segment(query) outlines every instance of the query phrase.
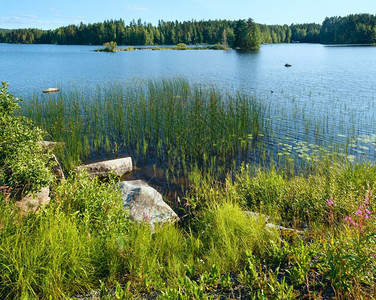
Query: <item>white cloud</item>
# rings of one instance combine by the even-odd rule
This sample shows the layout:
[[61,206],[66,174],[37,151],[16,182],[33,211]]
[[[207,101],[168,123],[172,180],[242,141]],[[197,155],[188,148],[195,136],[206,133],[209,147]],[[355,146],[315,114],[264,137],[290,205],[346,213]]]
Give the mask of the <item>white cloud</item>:
[[78,24],[81,22],[86,22],[82,16],[76,17],[66,17],[64,18],[60,16],[55,15],[56,19],[42,19],[35,15],[8,15],[10,16],[0,17],[0,21],[1,27],[6,28],[31,28],[35,27],[48,29],[57,27],[62,26],[74,24]]
[[60,14],[62,12],[60,10],[53,8],[49,8],[48,10],[54,13]]
[[127,7],[126,5],[126,10],[133,11],[149,11],[149,9],[148,8],[135,5],[128,5]]

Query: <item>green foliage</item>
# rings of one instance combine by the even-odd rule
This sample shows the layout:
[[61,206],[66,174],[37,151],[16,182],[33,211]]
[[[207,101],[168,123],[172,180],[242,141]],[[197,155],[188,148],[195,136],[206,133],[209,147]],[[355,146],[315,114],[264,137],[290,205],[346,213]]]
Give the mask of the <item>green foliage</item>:
[[11,95],[7,90],[7,85],[4,81],[0,90],[0,186],[7,186],[12,190],[24,193],[37,191],[41,188],[47,186],[51,183],[53,178],[48,165],[50,158],[50,154],[37,142],[43,140],[44,132],[40,129],[34,126],[28,119],[20,117],[14,115],[14,113],[19,107],[18,103],[20,100]]
[[[305,176],[303,175],[291,177],[284,176],[282,172],[277,171],[273,168],[269,170],[255,169],[248,166],[241,169],[234,182],[228,181],[227,189],[234,191],[238,200],[248,206],[250,210],[257,211],[273,216],[280,215],[283,221],[293,225],[309,224],[311,222],[326,222],[328,213],[327,204],[326,200],[332,196],[335,197],[336,205],[333,209],[335,222],[351,213],[355,207],[359,207],[363,200],[366,192],[370,187],[374,191],[376,180],[376,170],[375,166],[365,163],[349,164],[342,165],[333,165],[329,168],[325,167],[326,171],[322,174],[318,173]],[[319,166],[317,170],[322,169]]]
[[287,271],[291,280],[295,285],[299,285],[304,283],[308,281],[308,273],[311,267],[311,263],[313,256],[318,253],[318,249],[312,250],[313,246],[308,244],[306,245],[301,241],[295,243],[291,245],[286,243],[285,246],[286,246],[285,250],[288,254],[288,259],[293,265],[292,269]]
[[335,17],[327,18],[324,20],[320,34],[320,39],[322,43],[327,44],[372,44],[376,42],[376,16],[368,14],[352,14],[345,17]]
[[216,44],[212,46],[211,45],[210,49],[215,50],[225,50],[229,49],[228,46],[227,46],[220,44]]
[[236,24],[234,31],[235,35],[235,39],[233,47],[242,50],[252,50],[259,49],[261,40],[260,31],[258,24],[254,23],[252,19],[246,20],[238,20]]
[[206,249],[205,262],[209,265],[215,265],[224,272],[234,271],[241,266],[245,259],[245,250],[250,250],[255,253],[260,253],[264,252],[268,244],[277,239],[277,234],[265,228],[264,218],[253,217],[247,216],[237,204],[229,202],[225,202],[221,204],[214,204],[213,208],[209,208],[200,218],[198,231],[201,232],[201,238],[204,242],[204,249]]
[[[92,98],[63,96],[55,98],[51,96],[41,105],[36,98],[25,109],[37,122],[44,122],[55,139],[65,141],[68,150],[63,157],[76,151],[76,163],[84,152],[89,158],[92,153],[116,153],[134,148],[138,149],[138,160],[156,152],[159,159],[165,159],[169,176],[189,173],[190,193],[187,197],[186,217],[181,224],[156,225],[153,232],[148,224],[137,224],[129,219],[114,181],[101,182],[86,175],[71,173],[67,180],[56,184],[50,206],[39,214],[26,217],[18,216],[7,189],[2,183],[0,189],[0,298],[70,298],[96,288],[103,299],[141,298],[158,292],[161,299],[207,299],[213,296],[233,294],[234,283],[252,299],[288,299],[313,297],[332,288],[337,298],[360,299],[375,289],[376,255],[375,219],[376,167],[368,163],[339,163],[333,158],[311,163],[307,172],[296,173],[294,168],[254,168],[244,165],[239,171],[216,177],[219,173],[226,174],[225,168],[242,152],[256,154],[255,145],[262,145],[264,111],[253,99],[241,95],[225,97],[213,89],[206,90],[199,86],[192,86],[182,79],[143,82],[130,88],[116,85],[98,89]],[[30,136],[20,119],[12,115],[17,107],[17,101],[8,93],[4,84],[2,91],[1,126],[14,133],[17,123]],[[267,221],[298,227],[306,224],[309,229],[298,237],[281,229],[281,235],[266,225]],[[0,148],[8,154],[3,159],[10,157],[9,145],[16,144],[16,140],[3,133]],[[22,165],[17,165],[17,170],[23,170]],[[270,221],[262,213],[270,215]]]
[[117,51],[116,47],[117,49],[117,43],[113,41],[110,42],[107,42],[102,45],[106,48],[104,48],[104,52],[115,52]]
[[179,288],[168,288],[167,290],[163,291],[159,299],[168,300],[188,300],[193,299],[204,300],[209,299],[205,292],[204,286],[200,282],[199,284],[192,280],[187,277],[183,277],[185,278],[179,280]]
[[373,223],[372,229],[360,234],[355,230],[344,230],[335,234],[328,235],[323,242],[323,246],[321,250],[320,263],[317,264],[320,271],[324,273],[324,278],[328,279],[331,283],[337,296],[350,295],[355,299],[361,298],[361,286],[364,285],[374,286],[376,277],[375,248],[375,236],[374,232],[375,228]]
[[1,299],[29,297],[34,298],[60,298],[65,294],[82,292],[92,287],[96,277],[95,271],[90,253],[96,248],[96,240],[88,237],[88,232],[78,228],[74,218],[67,216],[61,212],[34,217],[13,223],[7,214],[11,215],[15,207],[2,205],[0,220],[7,225],[0,232],[0,295]]
[[131,227],[127,212],[123,208],[120,193],[114,186],[114,182],[100,183],[85,176],[78,177],[72,176],[67,181],[58,182],[51,205],[39,214],[21,218],[15,214],[15,206],[7,201],[7,195],[0,190],[0,298],[16,298],[29,297],[46,299],[50,297],[56,299],[75,294],[83,293],[98,286],[99,279],[113,284],[116,277],[120,281],[119,273],[124,271],[124,261],[119,250],[117,241]]
[[137,163],[150,162],[151,157],[156,158],[152,163],[169,167],[163,171],[173,178],[186,174],[198,165],[203,170],[218,171],[219,175],[224,175],[225,166],[231,166],[232,161],[237,157],[239,151],[256,148],[256,144],[251,142],[248,137],[251,133],[256,139],[265,128],[261,122],[265,113],[264,107],[254,99],[242,94],[232,95],[222,95],[218,89],[214,88],[209,89],[194,85],[181,78],[133,82],[129,85],[115,83],[98,87],[91,95],[75,92],[54,96],[50,96],[46,99],[37,97],[23,106],[24,113],[49,132],[55,141],[64,142],[65,148],[58,154],[65,167],[69,169],[93,155],[97,154],[111,157],[114,153],[131,155]]
[[19,108],[19,106],[18,102],[22,100],[18,99],[9,93],[7,90],[8,83],[6,82],[2,82],[2,86],[0,89],[0,115],[1,119],[8,117],[13,114],[15,110]]
[[[158,26],[154,26],[138,20],[138,22],[133,21],[127,26],[123,19],[106,21],[102,23],[73,25],[58,28],[54,30],[23,29],[0,31],[0,42],[12,43],[75,44],[90,44],[101,45],[110,39],[120,45],[175,45],[179,43],[192,44],[218,44],[229,45],[233,47],[242,47],[234,44],[239,42],[239,21],[218,20],[202,21],[187,21],[181,22],[167,21],[159,21]],[[375,15],[365,14],[357,14],[344,17],[336,17],[326,18],[322,25],[313,23],[284,25],[269,25],[257,24],[252,30],[255,34],[253,43],[256,45],[260,43],[288,43],[292,41],[297,41],[307,43],[321,43],[374,43],[376,38],[375,23]],[[239,20],[245,23],[249,21]],[[238,42],[236,37],[238,35]]]
[[180,50],[186,50],[187,49],[187,45],[184,43],[180,43],[176,45],[175,48],[175,49]]
[[80,174],[78,179],[76,174],[72,173],[70,177],[66,180],[61,182],[56,188],[54,195],[54,205],[69,215],[74,215],[78,223],[81,224],[90,231],[99,232],[104,235],[109,234],[108,232],[114,233],[115,227],[119,230],[127,225],[127,221],[128,213],[124,210],[119,190],[114,189],[115,182],[112,180],[104,184],[100,184],[98,178],[91,178],[86,174]]

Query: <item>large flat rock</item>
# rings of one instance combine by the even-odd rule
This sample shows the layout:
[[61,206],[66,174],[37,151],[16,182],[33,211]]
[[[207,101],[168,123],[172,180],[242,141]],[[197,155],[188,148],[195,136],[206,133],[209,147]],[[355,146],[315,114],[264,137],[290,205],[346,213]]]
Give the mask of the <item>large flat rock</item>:
[[124,207],[129,209],[133,219],[137,221],[146,221],[153,227],[157,223],[173,222],[179,220],[177,214],[164,202],[161,194],[151,187],[145,182],[141,180],[136,180],[132,181],[124,181],[119,184],[122,192],[122,198],[124,203]]
[[77,170],[78,172],[85,171],[92,177],[106,177],[112,174],[117,176],[121,176],[132,171],[133,167],[132,165],[132,161],[131,157],[123,158],[105,161],[99,162],[78,167]]

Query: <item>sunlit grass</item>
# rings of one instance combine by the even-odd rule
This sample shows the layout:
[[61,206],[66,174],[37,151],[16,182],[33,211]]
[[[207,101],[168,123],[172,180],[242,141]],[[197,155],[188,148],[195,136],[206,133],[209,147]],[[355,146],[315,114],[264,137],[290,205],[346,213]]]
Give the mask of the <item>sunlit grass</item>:
[[[315,104],[296,106],[295,115],[282,106],[274,107],[241,94],[224,95],[215,89],[191,84],[182,79],[174,79],[101,85],[92,91],[78,91],[52,96],[35,97],[23,105],[23,112],[48,131],[49,139],[66,143],[59,150],[59,156],[67,170],[83,161],[131,154],[137,166],[152,162],[155,173],[163,171],[168,180],[187,175],[190,188],[183,200],[177,204],[182,223],[157,225],[153,232],[146,223],[138,224],[129,219],[121,201],[121,196],[111,180],[104,182],[84,176],[76,177],[74,173],[54,186],[51,205],[38,215],[20,217],[6,191],[0,189],[0,298],[67,298],[96,289],[103,296],[109,294],[114,298],[140,298],[158,294],[161,299],[202,299],[224,293],[231,298],[236,290],[255,299],[293,299],[297,296],[316,298],[327,293],[341,299],[373,298],[375,288],[376,265],[375,220],[376,170],[374,164],[355,160],[373,151],[374,134],[356,134],[361,122],[338,131],[335,122],[323,115],[324,123],[307,113]],[[267,222],[301,230],[296,232],[267,226]]]
[[60,156],[64,166],[69,169],[83,161],[92,160],[100,157],[111,158],[127,154],[132,155],[136,166],[151,162],[166,170],[166,176],[179,177],[189,172],[196,165],[211,172],[224,174],[235,161],[239,161],[242,155],[246,158],[260,147],[259,140],[262,140],[262,134],[266,129],[263,122],[265,111],[264,106],[251,97],[240,94],[232,95],[224,95],[214,88],[209,88],[190,84],[185,80],[180,78],[142,81],[121,84],[117,83],[98,86],[94,91],[69,92],[54,96],[37,96],[23,104],[23,113],[34,120],[38,126],[45,128],[52,140],[65,143]]

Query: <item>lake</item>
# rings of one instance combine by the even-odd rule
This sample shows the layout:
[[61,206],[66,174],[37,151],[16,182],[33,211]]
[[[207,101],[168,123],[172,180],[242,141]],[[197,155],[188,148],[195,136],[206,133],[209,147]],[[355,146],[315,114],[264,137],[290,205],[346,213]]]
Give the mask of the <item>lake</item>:
[[[9,92],[26,99],[33,93],[41,93],[42,89],[58,86],[65,90],[82,87],[92,87],[101,82],[129,80],[136,78],[153,78],[182,76],[190,81],[208,86],[216,86],[225,91],[232,92],[239,91],[250,94],[267,103],[270,114],[268,121],[278,136],[278,140],[282,147],[286,146],[293,147],[295,142],[304,141],[309,144],[330,145],[334,147],[335,143],[350,145],[350,155],[374,159],[376,138],[375,124],[376,66],[376,47],[334,46],[327,46],[315,44],[287,44],[263,45],[259,51],[248,52],[204,50],[180,51],[140,51],[109,53],[93,52],[98,46],[24,45],[0,44],[0,80],[10,82]],[[292,64],[289,68],[284,67],[286,63]]]

